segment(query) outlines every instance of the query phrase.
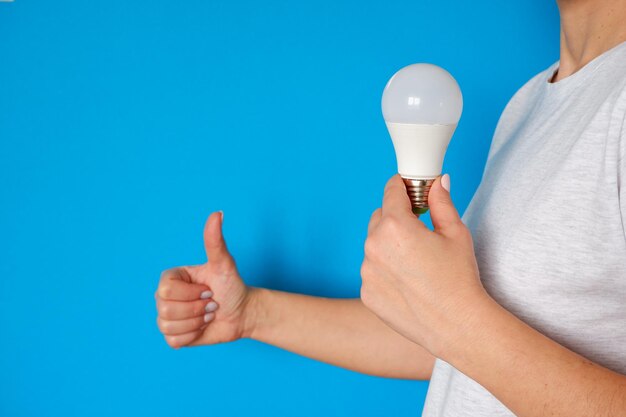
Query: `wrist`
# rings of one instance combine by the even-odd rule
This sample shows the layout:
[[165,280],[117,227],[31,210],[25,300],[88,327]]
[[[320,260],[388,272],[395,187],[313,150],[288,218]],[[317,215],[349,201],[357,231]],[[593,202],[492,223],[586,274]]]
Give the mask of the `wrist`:
[[249,338],[254,339],[259,325],[260,319],[263,314],[263,306],[265,294],[268,290],[257,287],[249,287],[243,314],[242,327],[242,338]]
[[460,309],[459,313],[453,315],[447,326],[443,327],[435,347],[431,353],[449,363],[455,362],[460,358],[465,356],[470,348],[474,348],[476,345],[481,343],[482,335],[489,327],[497,315],[500,305],[483,290],[472,297],[464,308]]

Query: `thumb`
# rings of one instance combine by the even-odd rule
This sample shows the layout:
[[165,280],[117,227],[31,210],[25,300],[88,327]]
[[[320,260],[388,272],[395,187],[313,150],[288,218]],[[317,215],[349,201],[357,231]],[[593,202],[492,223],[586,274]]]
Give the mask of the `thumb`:
[[453,203],[449,192],[450,186],[450,176],[446,174],[437,178],[433,183],[429,192],[428,199],[428,203],[431,214],[431,218],[435,231],[445,234],[453,230],[458,227],[463,225],[460,217]]
[[212,263],[219,263],[230,259],[230,255],[227,249],[222,232],[223,212],[219,211],[217,212],[213,212],[207,219],[204,229],[204,245],[208,260]]

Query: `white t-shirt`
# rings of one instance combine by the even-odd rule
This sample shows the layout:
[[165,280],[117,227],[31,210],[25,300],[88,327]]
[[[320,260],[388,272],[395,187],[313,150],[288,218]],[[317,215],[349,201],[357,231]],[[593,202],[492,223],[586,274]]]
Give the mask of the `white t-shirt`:
[[[626,41],[596,58],[577,72],[555,83],[547,82],[558,67],[558,62],[533,78],[516,93],[503,112],[495,132],[481,183],[462,218],[472,233],[482,282],[488,292],[496,301],[523,321],[560,344],[605,367],[626,374],[626,110]],[[422,416],[428,417],[497,416],[513,416],[512,412],[483,387],[444,361],[436,360]]]

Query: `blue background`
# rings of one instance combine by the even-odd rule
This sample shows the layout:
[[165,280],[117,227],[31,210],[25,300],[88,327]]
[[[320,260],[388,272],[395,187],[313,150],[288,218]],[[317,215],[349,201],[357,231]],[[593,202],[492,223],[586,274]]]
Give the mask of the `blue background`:
[[463,89],[466,108],[445,160],[444,171],[451,173],[453,198],[462,213],[479,183],[493,131],[507,100],[526,80],[558,59],[558,18],[556,5],[545,0],[485,1],[240,1],[20,1],[0,4],[0,416],[84,416],[135,415],[168,416],[222,415],[227,416],[420,415],[428,382],[393,380],[366,376],[313,361],[252,340],[195,349],[172,350],[165,344],[155,325],[154,291],[161,270],[177,265],[203,262],[202,225],[210,211],[224,209],[226,238],[248,284],[325,296],[357,297],[362,247],[370,213],[379,205],[385,181],[396,171],[394,153],[380,113],[380,96],[387,79],[400,67],[415,62],[433,62],[451,71]]

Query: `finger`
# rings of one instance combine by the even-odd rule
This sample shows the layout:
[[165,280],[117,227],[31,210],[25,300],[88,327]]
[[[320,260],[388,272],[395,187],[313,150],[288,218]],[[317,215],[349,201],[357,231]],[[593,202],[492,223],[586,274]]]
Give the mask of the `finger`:
[[166,342],[173,348],[179,348],[185,346],[196,340],[202,333],[201,329],[197,331],[195,331],[183,334],[177,335],[166,335],[165,338]]
[[428,202],[430,210],[430,215],[435,231],[444,234],[450,232],[463,225],[462,221],[451,199],[449,191],[442,186],[442,180],[449,186],[449,176],[447,173],[444,177],[440,176],[433,183],[430,190],[428,198]]
[[171,274],[164,274],[159,285],[157,292],[159,297],[165,300],[188,301],[211,298],[213,294],[208,286],[184,281],[175,277]]
[[227,249],[222,230],[223,216],[223,212],[213,212],[208,218],[204,230],[204,245],[208,260],[212,263],[217,263],[230,260],[230,255]]
[[165,300],[158,298],[157,301],[157,309],[159,317],[165,320],[180,320],[203,316],[206,313],[214,311],[219,307],[213,299],[192,301],[177,301]]
[[407,193],[406,187],[400,175],[396,173],[386,184],[384,193],[382,209],[382,216],[395,215],[404,216],[406,215],[413,216],[411,203]]
[[157,324],[160,331],[165,335],[178,335],[199,330],[207,323],[211,322],[215,317],[215,312],[211,312],[205,314],[202,316],[181,320],[165,320],[160,317],[157,317]]
[[368,226],[368,235],[370,235],[372,231],[376,228],[382,216],[382,210],[383,209],[379,208],[375,210],[371,216]]

